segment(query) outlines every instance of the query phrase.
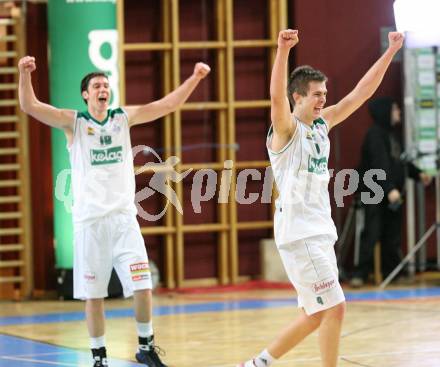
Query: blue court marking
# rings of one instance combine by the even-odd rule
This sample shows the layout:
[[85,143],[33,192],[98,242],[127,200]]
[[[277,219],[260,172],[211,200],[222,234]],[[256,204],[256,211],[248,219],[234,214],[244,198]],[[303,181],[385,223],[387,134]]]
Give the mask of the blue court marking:
[[379,301],[396,300],[416,298],[421,298],[440,297],[440,287],[433,287],[431,288],[424,288],[402,289],[387,290],[383,291],[379,290],[372,291],[358,292],[354,292],[346,293],[346,297],[347,301]]
[[[272,308],[286,307],[298,304],[296,298],[292,298],[270,299],[240,300],[179,305],[175,306],[160,306],[154,307],[153,314],[157,316],[184,314],[192,314],[208,312],[218,312]],[[384,291],[350,292],[345,293],[347,301],[378,301],[395,300],[415,298],[440,297],[440,287],[433,288],[423,288],[388,290]],[[80,321],[84,320],[84,312],[53,313],[24,316],[0,317],[0,326],[27,324],[55,323]],[[133,310],[129,308],[105,311],[107,319],[118,318],[133,317]]]
[[[64,366],[80,367],[85,366],[90,367],[93,362],[90,351],[81,351],[33,341],[12,336],[0,335],[0,367],[34,367],[39,366],[43,367]],[[138,367],[141,365],[136,363],[112,358],[108,358],[112,367]]]
[[[153,316],[161,316],[183,314],[191,314],[207,312],[217,312],[252,309],[273,308],[287,306],[296,304],[296,298],[289,299],[261,300],[247,300],[235,301],[215,302],[169,306],[162,306],[154,307],[153,312]],[[79,312],[55,313],[43,314],[24,316],[0,317],[0,326],[16,325],[23,324],[32,324],[55,323],[80,321],[84,321],[84,311]],[[110,310],[106,311],[106,319],[133,317],[134,315],[132,308]]]

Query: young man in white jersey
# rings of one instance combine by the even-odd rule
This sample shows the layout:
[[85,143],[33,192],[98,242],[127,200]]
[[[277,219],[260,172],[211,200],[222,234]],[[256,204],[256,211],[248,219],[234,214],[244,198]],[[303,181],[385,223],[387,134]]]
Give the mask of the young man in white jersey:
[[[287,71],[289,51],[299,42],[297,30],[288,29],[279,32],[277,53],[272,71],[270,89],[272,126],[268,134],[267,146],[276,184],[279,192],[274,220],[275,240],[287,273],[298,294],[298,305],[301,309],[299,317],[288,325],[274,341],[255,358],[236,367],[267,367],[294,347],[315,330],[319,329],[319,345],[323,367],[337,367],[340,334],[345,311],[345,298],[338,280],[338,271],[333,246],[338,236],[332,220],[328,190],[329,174],[327,166],[330,146],[328,135],[329,130],[344,120],[360,107],[378,88],[393,57],[403,45],[403,35],[396,32],[388,33],[389,47],[374,65],[367,72],[352,91],[337,104],[324,108],[327,92],[325,75],[309,66],[297,67],[288,78]],[[291,114],[289,102],[294,110]]]
[[38,100],[34,94],[30,74],[36,69],[35,58],[27,56],[19,60],[19,97],[22,110],[43,123],[63,130],[66,136],[72,169],[72,187],[74,202],[72,213],[74,225],[74,297],[85,300],[85,311],[95,367],[107,366],[104,332],[104,299],[107,295],[107,289],[113,265],[118,273],[126,297],[133,295],[135,316],[139,340],[139,350],[136,354],[136,360],[151,367],[167,367],[159,358],[154,341],[152,319],[152,285],[146,250],[136,217],[135,194],[135,179],[129,131],[131,126],[152,121],[176,110],[184,103],[199,83],[210,71],[209,66],[200,62],[195,65],[193,74],[172,92],[161,99],[145,105],[120,108],[112,111],[109,107],[111,92],[107,76],[101,72],[88,74],[81,82],[81,95],[87,105],[87,112],[55,108]]

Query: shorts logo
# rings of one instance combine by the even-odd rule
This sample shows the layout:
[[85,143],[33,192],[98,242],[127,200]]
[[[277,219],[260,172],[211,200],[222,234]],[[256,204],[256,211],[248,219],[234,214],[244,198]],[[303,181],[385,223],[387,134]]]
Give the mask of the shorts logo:
[[90,151],[91,161],[91,165],[99,165],[119,163],[123,161],[123,157],[122,146],[117,146],[112,148],[102,149],[93,149]]
[[91,283],[96,281],[96,274],[92,272],[85,272],[84,275],[84,279],[87,281],[85,282]]
[[150,274],[150,270],[148,262],[143,262],[141,263],[132,264],[130,265],[130,269],[132,276],[132,280],[135,281],[145,280],[150,279],[151,275]]
[[328,279],[315,283],[312,286],[312,288],[315,294],[320,294],[324,293],[328,291],[336,286],[336,282],[335,279],[331,278],[328,278]]
[[318,296],[316,299],[318,304],[323,305],[324,303],[322,297]]

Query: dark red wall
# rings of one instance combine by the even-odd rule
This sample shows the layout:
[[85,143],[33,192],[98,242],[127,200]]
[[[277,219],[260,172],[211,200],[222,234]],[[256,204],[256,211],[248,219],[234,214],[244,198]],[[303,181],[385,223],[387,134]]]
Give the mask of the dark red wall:
[[[380,55],[380,28],[393,26],[392,0],[337,0],[320,0],[310,1],[298,0],[289,2],[289,27],[300,29],[300,43],[292,53],[291,67],[302,64],[310,64],[328,75],[328,104],[334,103],[347,94]],[[55,285],[54,269],[52,215],[52,187],[50,153],[50,130],[32,120],[30,124],[34,255],[35,259],[35,284],[37,289],[53,289]],[[151,101],[162,96],[159,53],[135,53],[127,56],[127,102],[132,104]],[[337,169],[356,168],[359,158],[359,148],[370,122],[365,105],[331,133],[332,144],[331,167]],[[235,59],[236,79],[236,99],[267,98],[270,71],[267,64],[267,54],[259,50],[237,50]],[[28,53],[36,56],[39,70],[34,76],[34,83],[37,94],[41,100],[48,102],[46,5],[29,4],[28,27]],[[240,145],[237,155],[239,160],[266,159],[264,140],[268,122],[267,110],[237,112],[237,140]],[[128,22],[126,27],[127,41],[161,41],[159,6],[145,6],[142,1],[130,0],[125,2]],[[215,236],[207,234],[185,236],[187,278],[216,276]],[[200,1],[181,1],[181,38],[187,40],[214,39],[215,20],[211,15],[214,1],[205,1],[208,11],[204,14],[200,9]],[[258,0],[249,9],[249,1],[237,0],[234,5],[235,21],[235,39],[263,38],[267,36],[266,1]],[[214,137],[213,114],[209,112],[184,112],[184,125],[183,144],[205,143]],[[240,232],[240,275],[256,275],[260,272],[257,246],[260,238],[270,235],[270,231]],[[389,95],[401,99],[401,63],[393,63],[376,95]],[[146,144],[160,150],[161,122],[156,122],[145,128],[133,129],[133,144]],[[182,53],[182,80],[191,73],[194,62],[201,59],[213,64],[212,52],[200,50]],[[245,220],[269,218],[267,206],[256,207],[254,211],[244,206],[238,210],[239,219]],[[183,156],[185,162],[214,159],[216,153],[211,149],[201,148],[195,151],[186,151]],[[151,257],[160,263],[164,260],[160,237],[146,238]],[[190,100],[216,100],[212,87],[213,81],[208,80]],[[342,209],[334,208],[333,215],[340,228],[350,202],[350,197]],[[215,219],[215,205],[208,204],[203,207],[205,218]],[[185,218],[185,223],[199,223],[201,216],[192,214]],[[432,200],[427,200],[430,220],[433,212]],[[159,207],[153,202],[149,202],[150,208]]]
[[[54,251],[53,234],[53,192],[51,166],[51,135],[50,128],[29,117],[29,141],[32,207],[32,232],[34,265],[34,282],[36,290],[49,290],[54,289],[56,284]],[[27,53],[36,57],[37,71],[32,74],[34,90],[39,99],[45,102],[49,102],[47,47],[47,10],[46,5],[29,3],[27,18]]]
[[[381,54],[380,35],[380,28],[394,26],[394,20],[392,8],[393,0],[381,0],[359,1],[341,0],[334,2],[323,0],[311,1],[296,1],[291,12],[295,21],[291,23],[300,30],[300,43],[295,51],[297,64],[310,64],[323,71],[330,78],[327,84],[328,92],[328,104],[334,104],[351,91],[359,80]],[[336,149],[332,150],[335,167],[346,168],[357,167],[359,147],[370,121],[365,104],[341,125],[331,133],[339,136],[340,150],[340,157],[336,157]],[[384,95],[392,95],[400,100],[401,94],[401,62],[393,62],[375,96]]]

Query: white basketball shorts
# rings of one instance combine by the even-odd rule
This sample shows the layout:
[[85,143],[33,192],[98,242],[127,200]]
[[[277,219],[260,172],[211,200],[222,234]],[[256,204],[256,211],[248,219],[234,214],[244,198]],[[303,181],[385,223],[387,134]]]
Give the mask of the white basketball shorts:
[[148,262],[148,258],[140,228],[135,216],[127,214],[116,213],[102,218],[91,224],[78,229],[74,234],[74,298],[85,299],[104,298],[108,296],[108,285],[113,267],[115,268],[122,285],[125,298],[131,296],[135,290],[152,289],[151,273]]
[[303,239],[287,244],[282,245],[278,247],[281,258],[288,276],[296,290],[298,295],[298,307],[303,308],[308,316],[317,312],[325,310],[345,301],[345,297],[342,289],[339,283],[337,263],[334,248],[334,236],[320,235]]

